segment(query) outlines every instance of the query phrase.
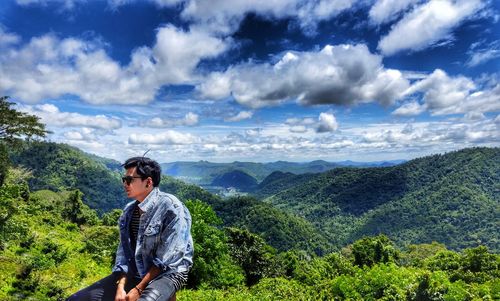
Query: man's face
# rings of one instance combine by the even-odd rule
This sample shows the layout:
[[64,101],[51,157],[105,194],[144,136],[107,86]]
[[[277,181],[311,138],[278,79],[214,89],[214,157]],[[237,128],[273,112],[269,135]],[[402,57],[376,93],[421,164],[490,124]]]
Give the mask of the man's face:
[[146,198],[149,193],[151,189],[146,187],[150,181],[150,178],[143,180],[140,177],[136,172],[136,167],[131,167],[126,170],[124,177],[128,176],[133,177],[129,185],[125,180],[123,183],[124,188],[127,194],[128,198],[136,199],[142,202]]

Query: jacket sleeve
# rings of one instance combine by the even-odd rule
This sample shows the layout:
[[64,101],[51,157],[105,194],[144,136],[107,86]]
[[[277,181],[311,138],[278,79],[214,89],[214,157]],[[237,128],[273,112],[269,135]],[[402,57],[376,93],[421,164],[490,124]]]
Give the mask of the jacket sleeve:
[[125,275],[128,271],[128,267],[127,260],[124,253],[123,247],[121,241],[120,242],[117,249],[116,255],[115,264],[112,270],[113,273],[118,272],[125,273]]
[[118,224],[120,232],[120,240],[117,248],[116,255],[115,264],[112,270],[113,273],[118,272],[127,273],[128,271],[128,262],[124,251],[122,239],[123,234],[122,232],[125,226],[124,215],[122,215],[119,219]]
[[187,271],[191,268],[193,261],[192,262],[193,252],[193,243],[191,233],[191,217],[186,207],[174,197],[173,206],[167,210],[163,223],[155,255],[153,259],[153,264],[165,272],[165,271],[174,270],[178,272]]

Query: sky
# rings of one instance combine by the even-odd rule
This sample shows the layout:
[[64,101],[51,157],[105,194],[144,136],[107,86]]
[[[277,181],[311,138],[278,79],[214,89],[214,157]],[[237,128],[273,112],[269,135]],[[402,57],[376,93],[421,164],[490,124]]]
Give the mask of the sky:
[[500,140],[500,1],[476,0],[329,0],[142,0],[3,0],[0,5],[0,95],[9,96],[16,109],[39,117],[51,132],[47,140],[72,145],[86,152],[121,161],[144,153],[160,162],[204,160],[214,162],[250,161],[255,162],[328,160],[381,161],[413,158],[477,146],[499,147]]

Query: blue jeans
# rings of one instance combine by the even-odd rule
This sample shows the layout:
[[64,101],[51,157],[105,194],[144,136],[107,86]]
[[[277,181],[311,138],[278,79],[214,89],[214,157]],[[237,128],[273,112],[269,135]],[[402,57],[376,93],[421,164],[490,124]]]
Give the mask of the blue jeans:
[[[66,301],[114,301],[117,288],[116,282],[118,278],[117,274],[112,274],[81,290],[69,297]],[[140,296],[139,301],[167,301],[175,294],[176,290],[174,283],[167,275],[160,275],[149,283]],[[127,280],[125,290],[127,292],[136,286],[141,280],[133,277],[127,277]]]

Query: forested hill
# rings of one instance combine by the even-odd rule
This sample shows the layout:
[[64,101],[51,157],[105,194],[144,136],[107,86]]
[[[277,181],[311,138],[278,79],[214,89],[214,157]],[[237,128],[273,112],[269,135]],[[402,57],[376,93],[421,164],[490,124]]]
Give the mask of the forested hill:
[[[19,149],[10,153],[10,158],[14,166],[24,167],[34,174],[29,180],[29,186],[32,191],[47,189],[53,191],[80,190],[83,194],[83,200],[90,207],[102,213],[118,208],[122,208],[129,201],[124,193],[120,177],[123,171],[119,162],[85,153],[78,149],[65,144],[45,142],[32,142],[24,145]],[[160,188],[173,193],[187,199],[198,199],[210,204],[214,203],[217,197],[194,185],[190,185],[163,175]]]
[[[87,154],[76,148],[63,144],[40,142],[33,142],[28,144],[24,144],[19,150],[11,151],[10,156],[14,166],[23,167],[31,171],[32,175],[28,180],[31,191],[48,190],[59,192],[72,191],[78,189],[83,193],[83,202],[102,214],[116,208],[120,209],[129,201],[124,194],[120,176],[123,171],[119,162]],[[331,249],[331,245],[308,221],[277,209],[268,204],[264,204],[254,199],[248,198],[244,200],[237,198],[228,199],[223,201],[220,197],[210,193],[195,185],[185,183],[168,176],[162,176],[160,189],[178,196],[182,201],[191,200],[199,200],[213,207],[218,215],[223,217],[224,226],[236,226],[248,229],[265,238],[267,242],[277,249],[282,251],[290,249],[300,249],[321,254]]]
[[336,245],[345,245],[366,235],[384,233],[399,244],[441,242],[454,249],[459,249],[484,244],[496,252],[500,250],[500,238],[498,230],[498,217],[500,213],[500,148],[471,148],[440,155],[434,155],[413,160],[397,166],[374,168],[338,168],[324,173],[304,175],[282,174],[273,174],[260,185],[257,194],[264,200],[283,210],[303,216],[322,231],[328,233],[328,238]]

